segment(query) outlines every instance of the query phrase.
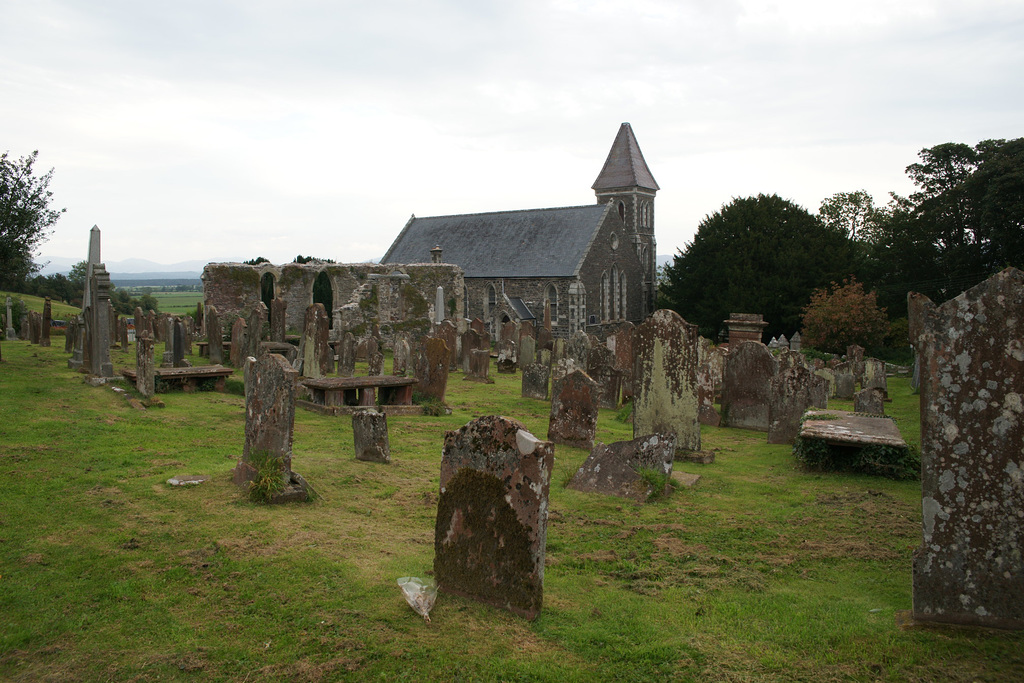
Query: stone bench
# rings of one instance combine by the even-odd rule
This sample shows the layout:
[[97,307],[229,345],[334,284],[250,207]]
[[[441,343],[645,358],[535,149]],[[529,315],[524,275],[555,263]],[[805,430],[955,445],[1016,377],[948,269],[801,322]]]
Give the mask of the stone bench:
[[[233,369],[218,365],[176,368],[158,368],[154,370],[155,377],[157,381],[158,393],[167,391],[172,388],[180,387],[188,394],[199,390],[200,383],[210,379],[214,380],[214,390],[221,392],[226,392],[226,378],[233,374]],[[134,385],[138,374],[135,369],[124,369],[121,374]]]

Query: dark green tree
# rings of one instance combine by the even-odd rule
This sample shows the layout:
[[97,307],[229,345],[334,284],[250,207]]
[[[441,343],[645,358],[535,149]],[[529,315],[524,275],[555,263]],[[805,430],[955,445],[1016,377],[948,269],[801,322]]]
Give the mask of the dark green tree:
[[37,270],[33,260],[33,251],[50,233],[50,229],[66,209],[50,209],[52,194],[48,189],[53,173],[53,169],[37,177],[33,168],[39,152],[34,150],[29,156],[18,159],[9,159],[7,151],[0,155],[0,287],[11,289],[19,288],[28,276]]
[[862,238],[864,229],[871,223],[877,210],[871,195],[863,189],[852,192],[839,192],[822,201],[818,215],[825,225],[831,228],[845,231],[848,236],[854,240],[858,239],[860,233]]
[[698,325],[702,335],[716,339],[730,313],[761,313],[769,324],[765,331],[769,336],[790,335],[801,327],[801,312],[815,290],[857,272],[858,252],[843,227],[830,227],[801,207],[776,195],[738,198],[701,222],[693,241],[665,267],[659,289],[659,305],[675,310],[688,321]]

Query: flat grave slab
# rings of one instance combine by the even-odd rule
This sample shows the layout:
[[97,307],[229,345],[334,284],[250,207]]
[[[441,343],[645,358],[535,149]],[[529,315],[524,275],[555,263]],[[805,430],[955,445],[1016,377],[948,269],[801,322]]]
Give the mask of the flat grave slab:
[[894,421],[889,418],[867,416],[846,411],[832,410],[808,410],[804,415],[804,419],[800,432],[800,438],[821,440],[830,445],[862,447],[872,445],[883,445],[904,448],[908,447]]

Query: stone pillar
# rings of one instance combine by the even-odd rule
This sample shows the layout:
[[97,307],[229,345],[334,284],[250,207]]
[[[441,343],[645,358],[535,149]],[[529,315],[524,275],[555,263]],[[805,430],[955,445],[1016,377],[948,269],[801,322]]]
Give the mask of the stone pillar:
[[12,308],[13,303],[11,296],[6,296],[6,324],[5,335],[8,340],[12,340],[16,338],[16,335],[13,323]]
[[244,353],[246,346],[247,324],[243,318],[237,317],[232,325],[230,347],[230,362],[235,367],[241,367],[245,358]]
[[51,340],[50,336],[52,321],[52,305],[50,297],[46,297],[45,300],[41,319],[40,336],[39,342],[40,346],[47,347],[51,346]]
[[190,365],[185,358],[185,339],[187,334],[184,322],[176,316],[173,320],[173,336],[172,363],[173,367],[187,367]]
[[728,320],[723,321],[728,330],[728,342],[730,346],[746,341],[753,341],[761,343],[763,334],[763,330],[769,323],[764,322],[762,314],[731,313]]
[[284,343],[286,340],[287,302],[279,297],[277,297],[271,300],[270,313],[270,342]]
[[92,298],[90,305],[91,314],[89,324],[90,333],[89,346],[89,372],[100,377],[113,377],[113,369],[110,356],[110,324],[109,319],[111,286],[109,276],[104,266],[101,262],[92,268],[92,284],[90,289]]

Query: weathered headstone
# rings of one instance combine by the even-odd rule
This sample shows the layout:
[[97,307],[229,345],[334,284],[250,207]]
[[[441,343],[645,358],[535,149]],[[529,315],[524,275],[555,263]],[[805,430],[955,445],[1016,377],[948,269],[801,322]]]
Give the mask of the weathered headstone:
[[[73,315],[68,318],[65,333],[65,352],[70,353],[74,353],[79,335],[80,331],[80,319],[78,315]],[[80,361],[77,367],[71,365],[71,361],[69,358],[69,367],[76,369],[80,366]]]
[[[724,357],[713,352],[710,340],[700,336],[698,341],[699,363],[697,370],[698,402],[698,420],[702,424],[718,427],[721,422],[721,418],[715,406],[718,380],[720,376],[716,377],[716,368],[721,367],[724,371]],[[716,365],[713,359],[722,358],[721,364]]]
[[521,393],[523,397],[544,400],[548,400],[548,390],[550,371],[550,366],[545,363],[535,363],[524,366],[522,370],[522,386]]
[[469,327],[461,336],[461,358],[462,372],[467,373],[471,372],[471,365],[472,351],[482,349],[481,336],[475,329]]
[[[245,352],[247,356],[258,357],[261,353],[261,344],[265,337],[265,331],[268,325],[268,309],[264,303],[260,300],[253,308],[250,312],[247,322],[246,335],[246,348]],[[323,317],[326,319],[326,312]]]
[[88,308],[87,325],[89,350],[86,367],[91,374],[101,377],[113,377],[113,369],[110,354],[111,341],[109,334],[109,307],[111,285],[109,276],[103,264],[97,264],[92,268],[91,287],[90,285],[91,299]]
[[356,358],[356,343],[354,335],[350,331],[346,331],[342,334],[338,349],[338,375],[342,377],[350,377],[354,375]]
[[208,347],[208,356],[211,364],[223,364],[224,358],[223,331],[218,311],[213,304],[206,307],[205,314],[205,319]]
[[830,397],[836,397],[837,382],[835,373],[832,368],[822,367],[816,369],[813,371],[815,375],[821,378],[826,382],[828,395]]
[[[175,336],[174,331],[177,318],[169,316],[167,316],[162,319],[162,327],[163,329],[162,336],[164,340],[165,348],[162,359],[161,367],[169,368],[174,367],[175,357]],[[243,354],[245,353],[245,349],[243,349]]]
[[620,375],[615,369],[615,358],[613,353],[605,344],[595,343],[590,348],[588,358],[587,374],[599,385],[599,403],[602,408],[614,409],[618,407],[620,384]]
[[847,347],[846,361],[851,363],[855,379],[858,384],[862,382],[864,354],[865,349],[858,345],[854,344]]
[[333,363],[333,353],[328,342],[329,336],[329,323],[325,308],[322,303],[317,302],[307,307],[305,314],[302,345],[304,350],[302,370],[304,377],[318,379],[326,376],[331,372]]
[[856,377],[855,370],[855,363],[848,361],[834,366],[833,371],[835,379],[835,394],[838,399],[851,399],[854,397]]
[[474,318],[470,324],[470,328],[477,332],[481,337],[487,337],[485,322],[478,318]]
[[126,318],[118,318],[118,334],[119,346],[123,349],[127,349],[129,344],[128,323]]
[[459,368],[457,353],[457,331],[453,323],[449,320],[445,320],[437,326],[437,331],[436,336],[444,341],[449,350],[448,370],[458,370]]
[[437,286],[435,294],[434,319],[435,324],[439,325],[445,318],[444,294],[443,287]]
[[553,339],[551,331],[548,327],[542,327],[537,330],[537,349],[543,349],[552,350],[553,346]]
[[147,398],[152,397],[155,393],[155,380],[154,341],[151,333],[145,330],[136,336],[136,387],[140,394]]
[[269,501],[275,503],[306,500],[308,493],[306,482],[291,469],[295,406],[295,390],[297,373],[282,355],[264,354],[257,358],[248,357],[245,368],[246,414],[244,452],[233,471],[233,481],[240,486],[247,487],[260,476],[260,467],[278,469],[282,490]]
[[519,329],[516,323],[512,321],[503,322],[500,332],[499,342],[506,341],[512,341],[518,343]]
[[633,437],[670,433],[675,435],[677,449],[698,452],[701,448],[698,398],[697,369],[699,359],[697,326],[688,323],[672,310],[659,309],[635,330],[633,342],[635,355],[633,421]]
[[409,364],[411,352],[409,342],[403,337],[398,337],[394,344],[392,359],[392,376],[405,377],[409,370]]
[[195,332],[195,322],[191,315],[186,315],[182,320],[184,327],[184,332],[182,341],[183,347],[183,353],[186,355],[192,355],[193,353],[192,343]]
[[581,370],[576,370],[552,382],[551,407],[547,438],[552,442],[589,450],[593,447],[599,410],[599,389],[597,383]]
[[863,369],[861,377],[861,381],[862,389],[867,389],[876,388],[881,391],[883,398],[887,398],[887,379],[885,365],[883,361],[872,358],[867,358],[863,360]]
[[812,404],[812,388],[814,375],[806,368],[801,365],[790,364],[778,371],[770,380],[768,443],[777,444],[792,443],[799,432],[801,419],[806,411]]
[[372,410],[358,410],[353,413],[352,424],[355,452],[355,459],[363,461],[385,463],[390,463],[390,451],[387,418],[386,414]]
[[276,297],[271,300],[269,315],[270,319],[269,341],[274,342],[281,343],[286,341],[287,301],[279,297]]
[[654,490],[649,478],[643,476],[645,470],[651,471],[665,478],[665,486],[671,476],[676,446],[674,433],[646,435],[629,441],[618,442],[608,445],[597,443],[587,458],[572,478],[566,487],[583,492],[592,492],[632,499],[638,502],[646,502],[649,498],[663,492]]
[[789,349],[790,345],[789,341],[784,334],[780,334],[778,341],[778,345],[780,349]]
[[231,331],[230,354],[230,362],[235,367],[241,367],[245,358],[244,353],[246,346],[246,333],[247,323],[243,318],[237,317],[233,323]]
[[418,381],[418,391],[427,396],[442,402],[444,402],[449,372],[448,367],[450,356],[449,350],[444,340],[437,337],[428,337],[423,340],[421,349],[417,356],[416,376]]
[[173,320],[173,337],[174,341],[173,346],[172,365],[177,368],[186,367],[190,365],[185,358],[185,339],[186,335],[185,326],[181,319],[175,317]]
[[504,374],[516,374],[518,367],[518,351],[516,342],[510,339],[504,339],[499,342],[497,356],[496,364],[498,372]]
[[11,296],[6,296],[6,324],[5,335],[6,339],[11,340],[16,338],[16,335],[13,322],[12,306],[13,304]]
[[542,607],[549,489],[554,457],[554,444],[536,439],[519,421],[497,416],[486,416],[474,420],[458,430],[446,432],[442,459],[438,507],[435,530],[434,578],[441,590],[505,609],[528,619],[536,619]]
[[922,295],[908,295],[910,332],[921,362],[921,436],[923,539],[913,561],[913,612],[915,619],[1022,629],[1024,625],[1024,427],[1024,272],[1009,267],[939,307]]
[[610,343],[614,345],[613,351],[615,355],[615,368],[620,377],[620,390],[623,402],[633,399],[634,393],[633,387],[634,357],[634,343],[635,327],[631,322],[626,322],[619,327],[614,336],[610,338]]
[[384,354],[378,350],[369,355],[368,362],[368,376],[382,376],[383,374],[384,363],[385,359]]
[[52,305],[50,297],[45,297],[41,321],[39,345],[48,348],[51,344],[51,339],[50,335],[52,322]]
[[486,383],[494,383],[489,377],[490,354],[489,351],[477,349],[471,349],[468,370],[465,374],[464,380]]
[[577,330],[569,339],[566,344],[565,353],[566,357],[570,358],[576,363],[577,367],[586,369],[589,365],[589,357],[591,344],[591,340],[588,334],[581,330]]
[[721,404],[723,422],[724,426],[768,432],[769,427],[769,409],[771,393],[771,382],[777,371],[777,363],[766,346],[757,342],[745,341],[736,346],[730,344],[730,351],[726,361]]
[[884,395],[880,389],[874,387],[870,387],[857,392],[854,396],[854,412],[877,416],[884,416]]
[[800,333],[797,331],[790,340],[789,348],[793,351],[801,351],[802,342]]
[[520,334],[520,342],[518,364],[521,367],[535,362],[536,358],[536,340],[531,336]]

